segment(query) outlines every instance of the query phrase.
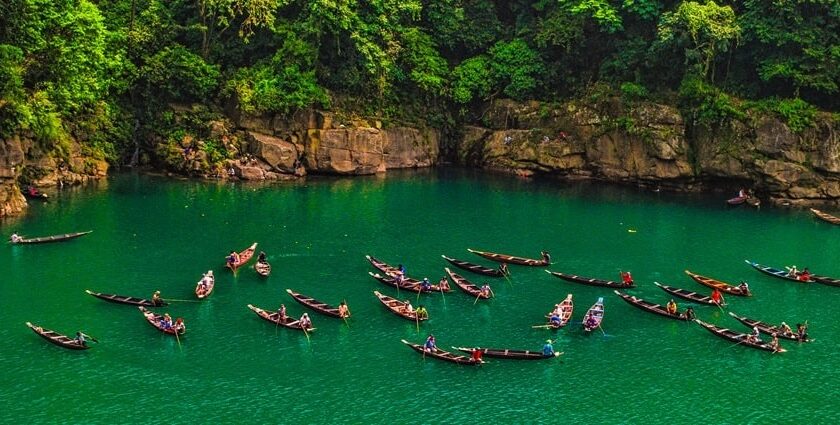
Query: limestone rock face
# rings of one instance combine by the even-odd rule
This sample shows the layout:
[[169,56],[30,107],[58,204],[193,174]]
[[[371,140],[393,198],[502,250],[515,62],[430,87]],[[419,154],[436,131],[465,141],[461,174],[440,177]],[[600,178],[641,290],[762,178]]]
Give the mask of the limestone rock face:
[[305,148],[308,169],[321,173],[362,175],[385,171],[384,146],[384,139],[382,131],[374,128],[342,128],[338,129],[315,129],[309,131]]
[[411,168],[430,167],[436,163],[439,153],[439,136],[437,131],[428,130],[424,132],[416,128],[402,127],[396,127],[383,130],[385,164],[387,168]]
[[261,159],[272,168],[278,171],[293,172],[295,164],[299,157],[297,149],[295,145],[280,138],[251,131],[247,133],[249,137],[250,150],[253,154]]

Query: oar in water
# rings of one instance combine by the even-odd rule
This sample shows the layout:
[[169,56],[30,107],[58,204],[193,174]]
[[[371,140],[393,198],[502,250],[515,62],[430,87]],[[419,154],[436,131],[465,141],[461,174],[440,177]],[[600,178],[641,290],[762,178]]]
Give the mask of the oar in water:
[[307,330],[305,326],[301,326],[301,328],[303,331],[307,339],[307,341],[311,348],[311,342],[308,331]]
[[419,334],[419,315],[418,315],[415,310],[414,315],[415,313],[415,318],[416,326],[418,334]]
[[182,350],[182,347],[180,341],[179,335],[179,331],[178,329],[174,329],[174,331],[176,338],[177,344],[178,342],[179,350],[183,351]]
[[88,338],[92,341],[96,343],[100,343],[99,342],[96,338],[86,334],[85,333],[80,331],[81,335]]
[[532,328],[537,329],[543,329],[552,328],[553,326],[549,324],[545,324],[547,325],[535,325],[531,326]]
[[444,304],[444,309],[446,309],[446,305],[445,292],[443,289],[443,287],[440,287],[440,292],[441,292]]
[[172,302],[193,302],[198,303],[202,301],[198,300],[192,300],[174,299],[162,299],[163,301]]

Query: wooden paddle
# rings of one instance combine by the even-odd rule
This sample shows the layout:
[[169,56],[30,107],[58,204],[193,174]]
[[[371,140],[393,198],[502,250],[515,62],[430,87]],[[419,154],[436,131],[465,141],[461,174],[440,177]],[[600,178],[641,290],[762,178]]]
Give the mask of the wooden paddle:
[[174,299],[165,299],[161,298],[161,300],[168,302],[193,302],[197,303],[202,302],[199,300],[192,300]]
[[480,291],[479,293],[476,297],[474,301],[474,304],[475,306],[478,300],[481,296],[481,295]]
[[419,315],[418,315],[415,310],[414,315],[415,313],[415,318],[416,326],[418,334],[419,334]]
[[80,331],[81,335],[88,338],[92,341],[96,343],[100,343],[99,342],[96,338],[86,334],[86,333]]
[[179,331],[178,329],[174,329],[174,335],[175,333],[177,344],[178,342],[179,350],[183,351],[182,350],[182,347],[180,341],[179,335]]

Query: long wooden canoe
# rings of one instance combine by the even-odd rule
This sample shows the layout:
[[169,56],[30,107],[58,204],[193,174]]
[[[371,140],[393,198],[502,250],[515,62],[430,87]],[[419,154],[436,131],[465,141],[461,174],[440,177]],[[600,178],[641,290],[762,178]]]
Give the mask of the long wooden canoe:
[[85,350],[91,348],[87,345],[81,345],[74,339],[51,330],[45,329],[39,326],[34,325],[30,322],[26,322],[27,326],[40,336],[51,343],[60,347],[73,350]]
[[[176,335],[176,331],[173,324],[173,328],[164,328],[161,324],[161,320],[162,316],[148,310],[142,306],[137,307],[143,314],[148,323],[160,331],[166,334],[174,336]],[[182,336],[186,333],[186,328],[185,326],[178,331],[177,335]]]
[[405,279],[402,282],[398,283],[396,278],[393,277],[383,276],[377,273],[368,272],[369,275],[375,279],[386,285],[414,292],[432,293],[439,292],[450,292],[452,289],[445,290],[441,290],[440,286],[436,285],[432,285],[427,289],[422,289],[420,282],[415,280]]
[[430,357],[463,365],[467,365],[474,366],[483,363],[483,361],[477,362],[470,357],[458,355],[438,349],[430,350],[425,350],[423,346],[404,340],[401,341],[419,353],[423,354],[426,357]]
[[733,295],[742,296],[750,296],[752,295],[749,290],[745,293],[739,287],[707,277],[696,274],[686,269],[685,273],[697,282],[703,285],[720,290],[722,292]]
[[831,224],[840,225],[840,218],[830,214],[824,212],[817,209],[811,208],[810,211],[817,217]]
[[[388,277],[393,277],[401,273],[399,268],[390,265],[376,258],[366,254],[366,258],[373,266],[375,268]],[[413,278],[407,276],[403,276],[403,283],[414,284],[420,284],[421,280]]]
[[[519,350],[503,349],[479,348],[479,350],[483,355],[487,357],[517,360],[537,360],[548,359],[558,357],[564,353],[556,352],[552,355],[546,356],[540,351]],[[452,347],[453,349],[467,353],[471,353],[475,348],[457,347]]]
[[664,306],[647,301],[637,297],[624,294],[618,291],[613,291],[629,304],[645,311],[676,320],[687,321],[691,319],[684,314],[685,313],[670,314]]
[[789,276],[788,271],[778,269],[767,266],[764,266],[746,259],[745,262],[757,270],[765,274],[785,280],[791,281],[799,283],[811,283],[815,281],[811,279],[807,280],[801,280],[797,277],[800,275],[794,276]]
[[733,342],[750,347],[775,353],[780,352],[786,352],[786,350],[780,346],[778,347],[772,347],[769,343],[761,341],[752,342],[747,339],[748,335],[746,334],[736,332],[726,328],[716,326],[702,321],[698,319],[694,319],[694,321],[713,334]]
[[[661,284],[657,282],[653,283],[666,292],[674,296],[691,301],[701,304],[712,305],[719,305],[711,297],[687,290],[666,285]],[[726,305],[724,302],[720,305]]]
[[151,300],[134,297],[111,294],[107,294],[85,290],[86,293],[93,296],[106,301],[115,303],[149,307],[158,307],[167,305],[169,304],[163,301],[156,306]]
[[620,282],[611,281],[599,279],[583,277],[581,276],[545,270],[548,273],[560,279],[575,283],[579,283],[591,286],[607,287],[614,288],[620,288],[622,289],[635,287],[635,284],[626,285]]
[[468,249],[468,251],[493,261],[528,266],[545,266],[550,265],[550,256],[548,252],[544,251],[541,252],[542,258],[539,260],[513,256],[509,255]]
[[84,232],[79,232],[63,234],[41,237],[29,238],[25,238],[20,240],[16,242],[10,242],[16,244],[37,244],[66,241],[73,239],[92,233],[92,231],[86,231]]
[[493,277],[503,277],[504,275],[500,269],[496,269],[464,261],[442,255],[440,256],[453,265],[462,269],[475,273]]
[[384,295],[377,291],[373,291],[374,295],[378,298],[381,303],[392,312],[397,315],[411,321],[424,321],[428,319],[428,317],[422,317],[418,318],[417,315],[416,310],[412,309],[409,313],[406,309],[409,303],[404,302],[392,297]]
[[811,275],[811,279],[815,282],[831,286],[836,286],[840,287],[840,279],[835,278],[827,276],[815,275]]
[[226,261],[226,266],[234,272],[240,267],[249,261],[254,255],[257,245],[256,241],[249,247],[239,253],[239,262],[235,263],[230,263]]
[[732,312],[728,314],[751,329],[757,327],[760,332],[769,335],[776,334],[780,338],[803,342],[810,342],[810,339],[806,337],[805,339],[801,341],[796,333],[783,331],[780,327],[772,325],[768,323],[748,318],[743,316],[739,316]]
[[448,268],[444,268],[446,272],[456,285],[466,293],[474,297],[478,298],[489,299],[491,294],[483,294],[478,286],[472,283],[460,275],[453,272]]
[[338,307],[334,307],[330,305],[317,300],[313,298],[296,292],[290,289],[286,289],[286,291],[294,300],[307,307],[317,312],[331,317],[342,318],[339,312]]
[[[295,319],[290,316],[286,316],[285,318],[280,318],[278,313],[273,313],[252,305],[248,303],[248,308],[250,309],[261,318],[274,324],[286,327],[286,328],[304,331],[303,327],[300,324],[299,320]],[[317,329],[313,327],[308,327],[304,332],[312,332]]]

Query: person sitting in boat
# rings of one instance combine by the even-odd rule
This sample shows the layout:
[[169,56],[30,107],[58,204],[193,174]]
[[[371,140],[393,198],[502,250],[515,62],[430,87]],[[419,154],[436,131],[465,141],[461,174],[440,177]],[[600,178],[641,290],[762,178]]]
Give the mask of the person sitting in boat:
[[553,327],[559,327],[562,325],[562,321],[560,316],[556,311],[551,314],[551,315],[549,319],[549,324]]
[[435,338],[431,333],[427,338],[425,342],[423,348],[427,351],[432,352],[437,351]]
[[744,188],[741,188],[738,193],[738,197],[741,198],[746,198],[749,196],[747,192]]
[[420,284],[420,286],[421,290],[426,291],[430,291],[432,286],[427,277],[424,277],[423,281]]
[[542,350],[543,355],[547,357],[555,355],[555,351],[553,346],[552,344],[552,340],[548,339],[549,340],[546,340]]
[[24,239],[18,235],[19,234],[13,233],[10,237],[10,242],[14,244],[17,243],[18,243]]
[[409,300],[406,300],[404,306],[405,313],[410,314],[414,313],[414,309]]
[[499,267],[499,271],[503,276],[507,276],[509,275],[509,271],[508,267],[506,263],[501,263]]
[[341,318],[345,318],[350,317],[350,313],[349,308],[346,303],[346,301],[342,301],[339,306],[338,309],[338,313]]
[[634,283],[631,273],[629,271],[627,272],[620,272],[620,276],[623,284],[626,286],[632,286]]
[[798,276],[799,272],[797,269],[796,265],[794,265],[790,267],[786,267],[787,271],[788,269],[787,277],[795,278]]
[[164,330],[168,330],[172,328],[173,323],[171,317],[167,312],[161,319],[161,326]]
[[227,262],[230,267],[234,266],[240,262],[240,258],[239,254],[235,251],[231,251],[230,255],[227,258]]
[[550,260],[551,260],[550,254],[546,251],[541,251],[541,255],[544,262],[548,264],[552,263],[551,262]]
[[491,287],[486,282],[481,286],[480,291],[480,295],[484,297],[488,298],[491,296],[492,292]]
[[797,277],[798,280],[803,282],[807,282],[811,280],[811,275],[809,270],[806,266],[806,268],[804,268],[802,272],[801,271]]
[[204,285],[205,287],[209,287],[214,281],[214,275],[212,270],[208,270],[208,272],[207,273],[203,275],[201,282],[205,284]]
[[778,328],[782,331],[783,334],[791,334],[793,333],[792,330],[789,325],[788,326],[785,322],[781,322],[781,323]]
[[598,325],[597,320],[594,315],[588,315],[584,323],[584,327],[589,330],[596,328]]
[[666,311],[670,314],[675,315],[677,314],[678,307],[676,302],[672,299],[667,303],[666,307]]
[[277,312],[278,316],[278,320],[285,320],[287,317],[286,307],[285,305],[281,303],[280,307],[279,307]]
[[471,360],[474,362],[478,363],[482,363],[482,357],[483,353],[479,347],[474,347],[471,351]]
[[261,251],[258,256],[257,263],[262,264],[267,264],[266,255],[263,251]]
[[692,307],[688,306],[690,307],[687,307],[684,313],[685,317],[689,320],[693,320],[697,317],[696,316]]
[[715,304],[720,305],[724,302],[722,294],[720,290],[714,287],[711,297],[712,300]]
[[417,309],[416,310],[416,315],[418,319],[427,319],[428,317],[428,313],[426,309],[423,305],[419,305]]
[[807,332],[807,325],[799,323],[795,325],[797,329],[796,336],[797,334],[797,340],[800,342],[804,341],[808,339]]
[[406,273],[406,269],[404,265],[403,264],[399,264],[397,268],[397,272],[404,277]]
[[760,332],[757,326],[754,326],[753,331],[752,333],[747,335],[747,342],[754,343],[760,342]]
[[770,347],[775,351],[779,351],[780,347],[779,341],[777,333],[774,332],[772,335],[772,338],[769,344]]
[[183,319],[179,317],[180,318],[177,318],[173,326],[173,329],[179,334],[184,332],[185,330],[185,325]]
[[75,343],[79,345],[80,346],[84,347],[87,345],[86,342],[86,337],[89,337],[88,336],[80,331],[76,331],[76,336],[74,339]]
[[304,314],[300,317],[299,322],[300,326],[304,329],[308,329],[312,327],[311,319],[309,318],[308,313],[302,313]]
[[151,301],[154,307],[155,306],[161,306],[163,305],[163,301],[161,297],[159,289],[153,293]]
[[448,279],[445,276],[440,279],[438,286],[442,292],[446,292],[450,290]]
[[745,281],[741,281],[738,286],[738,288],[741,292],[742,294],[749,295],[750,293],[749,286],[747,282]]

